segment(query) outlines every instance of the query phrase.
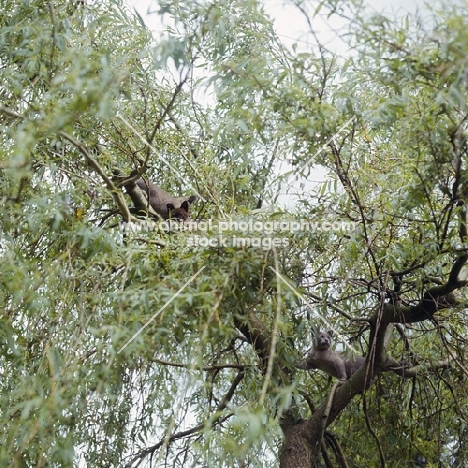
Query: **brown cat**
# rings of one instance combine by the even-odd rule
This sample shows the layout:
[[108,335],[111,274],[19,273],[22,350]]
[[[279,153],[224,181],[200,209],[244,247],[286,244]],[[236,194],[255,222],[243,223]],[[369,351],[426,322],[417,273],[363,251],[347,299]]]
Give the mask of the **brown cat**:
[[[191,205],[196,199],[195,195],[188,197],[174,197],[155,184],[149,183],[149,189],[144,179],[140,178],[133,183],[126,185],[127,192],[129,193],[135,206],[135,211],[147,211],[147,204],[149,199],[149,204],[156,214],[165,220],[171,218],[186,221],[189,217],[189,210]],[[134,191],[140,189],[147,202],[143,204],[139,195]]]
[[196,199],[195,195],[188,197],[173,197],[155,184],[151,183],[150,182],[148,191],[147,185],[143,178],[139,178],[136,183],[147,197],[149,192],[149,202],[152,208],[164,219],[175,218],[175,219],[186,220],[189,218],[189,210],[190,206]]
[[297,367],[307,370],[314,369],[318,369],[342,381],[349,379],[361,366],[365,364],[365,358],[362,356],[354,356],[350,359],[345,359],[343,354],[331,349],[333,332],[332,330],[327,332],[319,332],[314,341],[314,347],[303,363],[296,364]]

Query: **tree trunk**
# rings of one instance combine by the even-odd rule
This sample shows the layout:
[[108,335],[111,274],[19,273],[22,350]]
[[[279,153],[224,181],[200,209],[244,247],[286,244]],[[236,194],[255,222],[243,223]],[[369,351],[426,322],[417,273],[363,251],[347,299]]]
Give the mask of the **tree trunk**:
[[327,426],[333,422],[340,413],[350,402],[355,395],[364,392],[369,386],[368,382],[373,379],[375,370],[362,366],[350,379],[337,388],[336,393],[333,388],[330,396],[312,416],[308,420],[295,423],[289,419],[282,421],[281,425],[284,435],[283,445],[281,449],[280,458],[280,468],[315,468],[322,441],[323,434]]

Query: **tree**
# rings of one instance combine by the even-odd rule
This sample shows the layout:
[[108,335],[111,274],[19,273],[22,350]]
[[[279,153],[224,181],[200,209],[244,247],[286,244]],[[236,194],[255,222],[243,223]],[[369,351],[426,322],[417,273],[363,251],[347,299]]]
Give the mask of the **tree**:
[[[2,136],[0,175],[2,183],[0,289],[3,305],[0,357],[2,413],[0,459],[4,466],[273,466],[290,467],[413,466],[417,457],[428,460],[428,466],[462,466],[466,463],[465,308],[467,276],[466,183],[466,5],[452,4],[432,12],[424,22],[419,18],[391,19],[347,2],[325,2],[313,13],[308,2],[295,2],[299,14],[306,16],[313,41],[308,52],[289,51],[277,38],[272,23],[256,0],[205,3],[158,1],[159,12],[174,23],[155,43],[143,20],[119,2],[31,2],[4,1],[1,28],[1,114]],[[136,217],[124,188],[134,170],[175,194],[197,193],[200,199],[192,212],[198,222],[185,227]],[[340,386],[320,372],[305,372],[294,366],[311,345],[311,331],[328,325],[338,332],[338,347],[352,347],[367,357],[367,364]],[[349,53],[346,60],[327,52],[314,30],[314,14],[347,20]],[[294,210],[276,206],[277,189],[287,190],[291,176],[309,180],[316,164],[327,170],[326,181],[306,188]],[[290,161],[291,173],[279,175],[279,164]],[[209,105],[196,99],[201,91],[211,96]]]

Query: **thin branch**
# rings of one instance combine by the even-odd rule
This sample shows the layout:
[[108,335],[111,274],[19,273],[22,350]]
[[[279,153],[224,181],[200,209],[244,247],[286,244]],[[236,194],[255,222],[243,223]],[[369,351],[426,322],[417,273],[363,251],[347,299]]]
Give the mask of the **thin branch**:
[[319,302],[325,302],[327,306],[328,307],[334,310],[344,317],[351,321],[368,321],[368,319],[363,319],[361,318],[357,319],[349,314],[345,311],[331,302],[327,300],[312,292],[308,292],[304,295],[306,295]]
[[56,46],[56,24],[55,13],[54,8],[52,2],[48,0],[47,4],[51,18],[52,28],[51,37],[52,35],[52,41],[50,57],[49,66],[49,81],[52,79],[53,75],[53,65],[54,57]]
[[[388,358],[388,366],[382,372],[393,372],[405,378],[411,378],[415,377],[419,374],[432,370],[441,369],[445,369],[450,367],[453,361],[457,362],[454,356],[450,355],[452,356],[444,360],[431,363],[420,364],[413,366],[409,367],[405,367],[405,365],[396,361],[392,358]],[[468,372],[466,375],[468,376]]]
[[25,118],[25,116],[9,108],[2,106],[0,106],[0,112],[11,117],[21,119]]
[[379,438],[377,434],[373,428],[370,420],[369,417],[366,400],[365,396],[364,394],[363,403],[363,408],[365,419],[366,425],[371,435],[374,439],[376,442],[379,451],[379,455],[381,468],[385,468],[386,464],[385,460],[385,456],[383,450],[382,445]]
[[170,101],[166,106],[162,114],[156,123],[151,134],[147,139],[148,144],[147,149],[147,160],[149,156],[150,148],[152,144],[157,132],[160,128],[164,119],[168,114],[172,108],[178,95],[181,91],[183,86],[189,78],[190,74],[190,68],[185,77],[179,82],[174,91],[172,97]]
[[326,468],[334,468],[330,458],[327,451],[327,447],[324,439],[322,437],[321,442],[321,449],[322,457],[325,463]]
[[225,409],[230,401],[234,395],[236,389],[242,380],[245,374],[244,369],[240,370],[233,382],[229,390],[219,405],[216,411],[216,412],[220,412]]
[[133,218],[126,203],[122,192],[118,190],[111,178],[106,174],[95,159],[91,155],[87,147],[68,133],[60,130],[57,134],[70,142],[83,154],[90,165],[101,177],[110,191],[125,220],[129,221]]
[[316,409],[316,407],[312,399],[309,394],[303,391],[299,390],[299,392],[298,393],[305,399],[312,414],[315,413]]
[[[281,315],[281,283],[280,278],[276,277],[277,293],[277,302],[276,315],[274,319],[273,328],[271,334],[270,345],[270,349],[265,376],[261,393],[259,400],[259,404],[262,405],[266,396],[267,391],[269,382],[272,376],[273,370],[273,365],[275,356],[278,337],[278,326]],[[275,264],[275,271],[279,270],[277,254],[276,250],[273,246],[272,250]]]
[[[136,460],[140,460],[137,466],[140,464],[145,457],[154,453],[162,447],[162,446],[167,445],[176,440],[187,437],[200,432],[204,430],[207,424],[204,422],[190,429],[173,434],[168,437],[164,437],[161,441],[154,445],[143,450],[133,457],[125,466],[125,468],[130,468]],[[227,405],[232,398],[238,385],[239,385],[245,375],[244,370],[240,370],[233,382],[229,390],[223,398],[214,413],[214,418],[210,422],[211,427],[221,424],[236,413],[232,411],[222,417],[222,412],[227,406]]]
[[[129,210],[122,193],[114,184],[111,178],[108,177],[95,159],[94,159],[86,146],[78,140],[64,131],[60,131],[56,134],[67,140],[71,143],[78,149],[88,162],[89,164],[101,177],[110,191],[114,199],[122,214],[127,221],[134,220],[138,221],[137,219],[132,217]],[[0,106],[0,112],[9,116],[20,119],[25,119],[24,115],[20,114],[13,110],[4,106]]]
[[450,348],[449,344],[446,339],[443,333],[440,333],[441,338],[445,348],[451,357],[446,361],[453,360],[462,371],[465,375],[465,377],[468,377],[468,371],[464,365],[458,360],[456,356]]
[[[156,444],[143,450],[133,457],[125,466],[125,468],[130,468],[136,460],[141,460],[137,467],[145,457],[154,453],[158,450],[164,445],[172,442],[179,439],[183,438],[188,437],[201,431],[205,429],[205,422],[190,429],[176,433],[172,434],[169,438],[165,438]],[[230,412],[222,418],[218,418],[215,422],[212,422],[212,426],[214,426],[222,423],[231,417],[236,413]]]
[[[468,260],[468,254],[463,250],[458,256],[454,262],[447,281],[441,285],[437,285],[427,290],[423,295],[422,299],[415,305],[406,307],[395,304],[384,304],[383,309],[382,320],[388,323],[392,322],[397,323],[413,323],[431,319],[437,311],[455,306],[457,302],[453,294],[453,292],[464,287],[468,284],[468,278],[466,274],[466,264]],[[465,243],[467,236],[466,213],[465,206],[460,211],[460,240]],[[375,325],[376,322],[376,316],[372,320]]]
[[349,468],[347,461],[340,444],[336,436],[332,433],[328,431],[325,431],[325,437],[327,441],[333,448],[337,462],[340,464],[341,468]]
[[[247,368],[254,367],[254,365],[248,364],[244,365],[240,364],[222,364],[218,365],[206,366],[199,368],[204,371],[210,371],[226,369],[230,368],[243,370]],[[191,369],[197,369],[196,367],[194,368],[193,364],[177,363],[163,360],[156,358],[148,358],[149,361],[159,364],[172,367],[184,368]]]
[[312,458],[316,459],[319,451],[324,441],[324,436],[325,430],[328,424],[328,419],[337,388],[342,383],[337,381],[333,385],[326,403],[326,405],[321,415],[321,420],[320,425],[321,423],[319,439],[320,443],[315,446],[312,453]]
[[199,158],[199,154],[196,148],[195,148],[190,140],[190,136],[187,133],[178,122],[171,112],[169,111],[168,110],[167,114],[170,120],[174,125],[176,129],[187,141],[189,148],[190,151],[194,159],[198,159]]

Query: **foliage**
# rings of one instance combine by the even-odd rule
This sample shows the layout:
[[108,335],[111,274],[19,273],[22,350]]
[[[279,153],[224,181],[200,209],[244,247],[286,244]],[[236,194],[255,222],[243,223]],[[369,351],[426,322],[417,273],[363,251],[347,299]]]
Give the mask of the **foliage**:
[[[159,0],[156,7],[171,26],[154,39],[141,18],[119,0],[97,1],[3,1],[0,22],[0,80],[2,144],[0,150],[0,293],[3,306],[0,328],[1,466],[279,466],[305,466],[286,460],[289,435],[322,414],[332,388],[329,377],[319,372],[303,372],[294,366],[311,345],[310,331],[328,326],[339,332],[338,347],[351,347],[369,356],[375,383],[359,396],[358,376],[338,389],[329,416],[318,466],[412,466],[415,454],[423,454],[430,466],[464,466],[468,459],[465,443],[467,414],[464,264],[466,257],[466,122],[467,50],[466,4],[445,4],[424,19],[411,17],[392,19],[347,2],[325,2],[313,12],[311,2],[292,2],[313,28],[315,14],[347,20],[349,52],[345,60],[326,51],[312,28],[308,51],[284,47],[258,0],[216,2]],[[199,222],[183,229],[148,223],[134,217],[121,180],[140,167],[151,180],[175,194],[197,193],[199,199],[191,212]],[[277,204],[279,192],[287,192],[293,177],[305,181],[297,205],[287,209]],[[318,164],[328,173],[323,183],[310,184]],[[393,333],[388,344],[380,335],[386,328]],[[406,370],[395,370],[401,359]]]

